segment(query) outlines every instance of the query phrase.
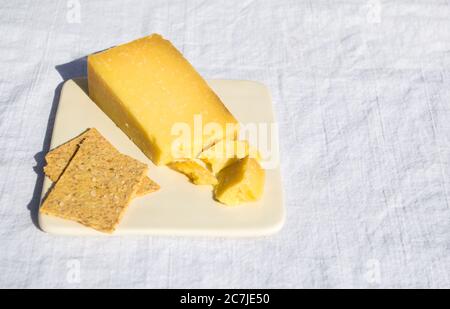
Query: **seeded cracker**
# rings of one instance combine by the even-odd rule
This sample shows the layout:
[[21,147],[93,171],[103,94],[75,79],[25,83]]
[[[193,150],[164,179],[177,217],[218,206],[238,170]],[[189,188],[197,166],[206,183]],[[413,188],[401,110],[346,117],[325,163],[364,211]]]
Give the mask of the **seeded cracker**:
[[[62,174],[75,154],[78,149],[80,143],[87,138],[101,134],[94,128],[92,128],[87,130],[78,136],[48,152],[45,158],[47,163],[44,169],[45,174],[54,182],[56,182]],[[151,193],[160,189],[159,185],[148,177],[144,177],[136,193],[136,196],[142,196]]]
[[96,129],[88,129],[88,130],[67,142],[55,148],[46,154],[45,159],[47,164],[44,168],[45,174],[54,182],[56,182],[62,174],[70,161],[73,157],[78,149],[79,144],[86,138],[95,133]]
[[135,195],[138,197],[143,196],[150,193],[157,191],[160,189],[160,186],[155,182],[148,177],[144,177],[138,187],[137,191]]
[[76,221],[84,225],[106,233],[113,233],[147,171],[146,165],[130,157],[120,153],[105,139],[99,134],[93,134],[90,138],[86,138],[80,145],[78,150],[40,208],[41,213]]

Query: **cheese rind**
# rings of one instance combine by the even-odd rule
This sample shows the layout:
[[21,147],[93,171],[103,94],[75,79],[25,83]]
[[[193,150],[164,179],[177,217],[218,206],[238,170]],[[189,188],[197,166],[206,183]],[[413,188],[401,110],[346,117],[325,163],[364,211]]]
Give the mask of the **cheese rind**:
[[242,204],[242,203],[256,201],[260,199],[263,193],[265,180],[265,172],[256,160],[248,157],[239,160],[220,171],[218,175],[217,174],[218,183],[215,188],[214,193],[215,199],[222,203],[230,206]]
[[[201,150],[218,141],[225,138],[234,139],[238,131],[237,121],[214,92],[192,66],[170,42],[164,39],[159,35],[155,34],[88,56],[88,78],[89,94],[92,99],[129,137],[144,153],[148,157],[157,165],[166,164],[176,159],[172,152],[172,144],[177,137],[173,135],[173,128],[178,124],[187,124],[192,131],[188,142],[194,145],[200,143],[199,147],[191,147],[193,151],[191,157],[195,157]],[[200,137],[193,133],[195,116],[201,116],[201,123],[202,127],[210,123],[218,124],[220,129],[213,132],[200,133]],[[234,124],[233,129],[227,129],[227,124]]]

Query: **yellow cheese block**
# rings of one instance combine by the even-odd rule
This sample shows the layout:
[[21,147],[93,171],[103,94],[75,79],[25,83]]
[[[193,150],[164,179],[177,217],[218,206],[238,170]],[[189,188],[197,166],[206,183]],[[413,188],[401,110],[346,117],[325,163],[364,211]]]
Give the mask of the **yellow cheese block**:
[[247,157],[244,158],[237,161],[225,168],[217,174],[218,183],[215,188],[214,193],[215,199],[224,204],[232,206],[247,202],[257,201],[263,194],[265,179],[265,172],[261,167],[257,160]]
[[174,161],[168,164],[170,168],[181,173],[185,175],[189,178],[192,183],[199,185],[213,185],[217,184],[217,178],[204,166],[199,161],[188,159],[182,160]]
[[259,153],[256,148],[251,147],[247,141],[241,140],[222,140],[217,143],[211,147],[205,150],[199,155],[199,159],[206,163],[211,170],[215,173],[217,173],[224,168],[242,158],[248,156],[257,160],[260,161],[261,157]]
[[[88,84],[90,97],[133,141],[156,165],[166,164],[178,158],[176,152],[182,150],[185,157],[193,158],[213,143],[225,138],[234,139],[238,133],[237,121],[214,92],[192,66],[172,44],[157,34],[149,36],[88,56]],[[172,146],[180,142],[180,134],[183,140],[188,139],[186,144]],[[190,134],[185,133],[187,127]]]

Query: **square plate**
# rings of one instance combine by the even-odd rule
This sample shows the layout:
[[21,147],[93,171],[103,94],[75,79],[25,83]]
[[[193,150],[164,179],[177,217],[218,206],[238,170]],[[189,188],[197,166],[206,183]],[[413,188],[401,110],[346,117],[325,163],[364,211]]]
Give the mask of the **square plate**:
[[[225,206],[213,200],[211,187],[191,184],[186,177],[164,166],[156,167],[139,149],[97,106],[87,95],[87,79],[67,80],[63,87],[55,120],[51,144],[51,149],[76,136],[88,128],[95,127],[120,151],[149,165],[149,177],[159,183],[161,187],[159,191],[133,200],[117,229],[113,235],[181,235],[246,237],[267,235],[277,232],[284,223],[285,211],[283,203],[281,178],[278,160],[270,169],[266,169],[266,181],[264,195],[260,201],[232,207]],[[260,83],[251,81],[225,80],[212,80],[207,81],[227,107],[241,123],[275,124],[274,119],[271,98],[267,87]],[[48,233],[71,235],[106,235],[77,223],[51,216],[39,214],[39,223],[41,228]],[[46,176],[43,186],[42,197],[46,194],[52,183]],[[278,155],[278,144],[276,143],[276,152]]]

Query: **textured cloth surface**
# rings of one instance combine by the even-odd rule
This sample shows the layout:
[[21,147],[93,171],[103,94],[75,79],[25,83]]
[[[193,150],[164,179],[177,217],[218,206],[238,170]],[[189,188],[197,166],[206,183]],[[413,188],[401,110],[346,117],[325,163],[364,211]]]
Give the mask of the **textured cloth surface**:
[[[247,0],[229,1],[89,1],[85,0],[35,1],[2,1],[0,13],[0,287],[84,287],[233,288],[372,287],[450,287],[450,5],[448,1],[356,1],[253,1]],[[287,212],[286,223],[281,232],[271,237],[255,239],[231,239],[164,237],[129,237],[95,238],[59,237],[43,233],[34,225],[42,182],[43,157],[47,150],[62,80],[85,74],[82,64],[84,55],[154,32],[161,33],[173,42],[205,77],[255,80],[265,83],[271,89],[280,130],[281,163]]]

